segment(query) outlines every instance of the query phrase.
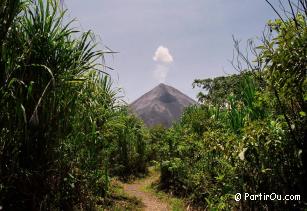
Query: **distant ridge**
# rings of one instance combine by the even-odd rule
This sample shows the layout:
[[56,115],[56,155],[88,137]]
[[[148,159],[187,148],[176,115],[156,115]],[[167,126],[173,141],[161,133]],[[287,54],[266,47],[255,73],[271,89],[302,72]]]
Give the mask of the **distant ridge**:
[[166,127],[170,127],[173,122],[178,120],[183,112],[184,108],[198,103],[192,99],[178,90],[170,86],[161,83],[150,91],[146,93],[132,103],[130,105],[131,110],[140,118],[144,121],[147,126],[152,126],[161,124]]

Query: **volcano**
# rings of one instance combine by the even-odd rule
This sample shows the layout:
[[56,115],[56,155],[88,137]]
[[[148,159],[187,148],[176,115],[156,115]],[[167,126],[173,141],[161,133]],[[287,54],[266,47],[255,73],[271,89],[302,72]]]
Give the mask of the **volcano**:
[[142,119],[147,126],[151,127],[157,125],[162,125],[165,127],[171,127],[172,123],[178,120],[182,114],[185,108],[194,104],[198,103],[192,99],[178,90],[170,86],[161,83],[150,91],[148,92],[132,103],[130,105],[131,110],[140,118]]

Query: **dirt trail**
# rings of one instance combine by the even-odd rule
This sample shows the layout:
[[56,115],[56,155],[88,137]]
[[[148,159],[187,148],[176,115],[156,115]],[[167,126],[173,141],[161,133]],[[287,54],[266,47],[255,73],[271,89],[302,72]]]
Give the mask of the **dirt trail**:
[[169,205],[162,201],[154,195],[152,193],[148,192],[145,191],[145,188],[153,182],[158,180],[159,176],[160,175],[155,174],[143,179],[130,184],[124,183],[123,186],[124,191],[130,196],[132,197],[136,197],[142,201],[144,203],[145,207],[144,211],[168,211],[170,210]]

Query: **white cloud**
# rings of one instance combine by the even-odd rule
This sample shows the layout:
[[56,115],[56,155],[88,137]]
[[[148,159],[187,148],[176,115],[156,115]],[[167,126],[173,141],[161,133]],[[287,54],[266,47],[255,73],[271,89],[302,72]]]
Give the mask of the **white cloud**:
[[173,58],[169,51],[169,49],[163,46],[159,46],[156,51],[154,55],[153,60],[159,62],[166,64],[169,64],[173,62]]
[[172,62],[174,61],[172,56],[170,53],[169,49],[163,46],[159,46],[156,50],[154,55],[153,60],[157,62],[156,67],[153,72],[153,75],[155,79],[159,81],[159,83],[163,83],[165,82],[170,69],[169,67]]

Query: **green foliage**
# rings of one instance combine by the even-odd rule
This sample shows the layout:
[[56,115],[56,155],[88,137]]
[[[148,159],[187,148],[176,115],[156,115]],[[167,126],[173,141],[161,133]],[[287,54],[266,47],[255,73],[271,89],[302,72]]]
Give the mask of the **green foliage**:
[[[297,12],[292,19],[271,21],[269,24],[273,39],[264,37],[263,44],[256,49],[259,54],[257,61],[261,63],[262,69],[247,70],[238,75],[201,80],[195,80],[193,86],[203,87],[204,92],[198,96],[203,105],[196,107],[191,107],[186,110],[179,123],[174,125],[168,132],[164,142],[171,143],[166,151],[161,149],[165,156],[161,163],[161,187],[165,189],[187,197],[196,204],[211,210],[268,210],[290,210],[294,209],[303,210],[306,206],[305,192],[306,176],[306,130],[306,57],[306,13]],[[235,203],[234,194],[239,193],[277,193],[283,195],[300,194],[304,199],[300,201],[257,201],[248,200]],[[299,7],[304,11],[303,4],[301,0]]]
[[[244,128],[244,135],[240,144],[242,149],[240,156],[241,161],[238,167],[238,171],[241,171],[240,176],[244,184],[243,189],[244,192],[270,193],[277,193],[295,194],[295,192],[301,192],[301,188],[299,186],[303,183],[302,177],[297,175],[297,172],[300,172],[302,168],[302,160],[299,149],[295,147],[294,143],[286,136],[287,124],[282,118],[275,121],[271,120],[259,121],[254,121]],[[264,208],[266,206],[260,201],[250,201],[246,202],[248,206],[255,206]],[[269,206],[276,209],[282,204],[274,201]],[[291,205],[283,204],[282,206],[290,208]]]
[[210,79],[198,79],[194,80],[193,85],[193,87],[199,87],[203,89],[204,89],[205,93],[201,92],[198,95],[198,100],[201,102],[208,104],[224,106],[225,103],[228,95],[232,93],[232,94],[236,95],[240,92],[239,87],[240,75],[233,75],[229,76],[225,76],[217,77],[213,79],[209,78]]
[[[169,153],[167,160],[162,161],[161,168],[161,187],[165,189],[170,189],[180,195],[187,196],[193,201],[203,206],[210,201],[212,208],[217,205],[217,208],[226,207],[230,208],[233,203],[232,194],[234,187],[227,185],[236,179],[234,164],[230,161],[232,149],[235,144],[235,136],[227,132],[220,123],[216,121],[211,109],[205,106],[199,107],[191,107],[185,112],[179,125],[175,126],[175,129],[169,131],[169,138],[172,139],[173,147],[172,152]],[[201,113],[203,115],[194,115]],[[202,128],[201,134],[199,128]],[[201,121],[202,125],[198,125]]]
[[0,56],[0,169],[0,205],[6,210],[72,210],[78,208],[88,210],[95,209],[96,198],[108,196],[110,188],[109,181],[111,176],[116,175],[124,177],[130,174],[144,173],[146,169],[146,131],[141,122],[129,113],[126,108],[117,97],[120,90],[113,88],[112,82],[109,76],[99,69],[104,64],[98,63],[103,56],[103,52],[97,49],[93,33],[89,32],[81,33],[72,28],[70,23],[64,24],[65,12],[59,6],[57,1],[46,0],[31,1],[1,1],[0,6],[1,47]]
[[[145,174],[147,162],[154,160],[159,162],[161,171],[160,187],[187,198],[192,202],[206,209],[219,210],[245,209],[250,210],[286,210],[306,208],[307,149],[306,140],[307,122],[306,90],[307,44],[306,1],[299,1],[297,13],[292,12],[292,17],[268,22],[273,38],[264,37],[262,45],[257,47],[259,68],[245,71],[237,75],[194,81],[193,86],[203,87],[204,93],[199,94],[200,105],[187,108],[179,122],[167,130],[159,126],[147,130],[141,121],[131,114],[128,108],[117,96],[121,90],[113,87],[111,78],[100,69],[104,64],[99,62],[105,54],[97,48],[93,33],[89,32],[81,33],[70,27],[72,23],[64,24],[65,12],[59,6],[57,1],[12,1],[2,0],[0,6],[0,206],[5,210],[94,210],[99,199],[108,197],[112,189],[109,178],[116,176],[126,180],[132,176]],[[301,201],[247,201],[235,202],[233,195],[238,192],[255,194],[260,193],[299,194],[303,197]]]
[[[149,137],[147,159],[150,161],[161,161],[163,155],[162,151],[165,151],[166,146],[167,148],[167,143],[165,142],[164,141],[166,137],[166,130],[162,125],[158,125],[149,129]],[[164,150],[161,149],[164,148]]]
[[296,13],[294,18],[284,22],[280,20],[270,21],[268,24],[273,31],[278,35],[271,40],[266,39],[262,46],[258,46],[261,50],[260,59],[267,64],[264,70],[268,90],[276,100],[276,111],[284,116],[292,137],[298,146],[307,154],[306,144],[303,144],[306,137],[306,123],[307,118],[303,114],[307,112],[306,94],[307,90],[306,69],[307,64],[306,57],[306,44],[307,38],[306,27],[307,29],[306,15],[301,13]]
[[[114,174],[125,177],[131,175],[136,175],[139,173],[143,174],[146,173],[146,150],[147,136],[146,131],[141,122],[141,121],[132,115],[128,114],[128,109],[121,110],[121,120],[116,120],[122,123],[118,129],[118,135],[117,139],[109,140],[113,142],[116,141],[116,150],[111,154],[112,158],[111,163],[114,163],[113,170]],[[113,128],[109,128],[113,130]]]

